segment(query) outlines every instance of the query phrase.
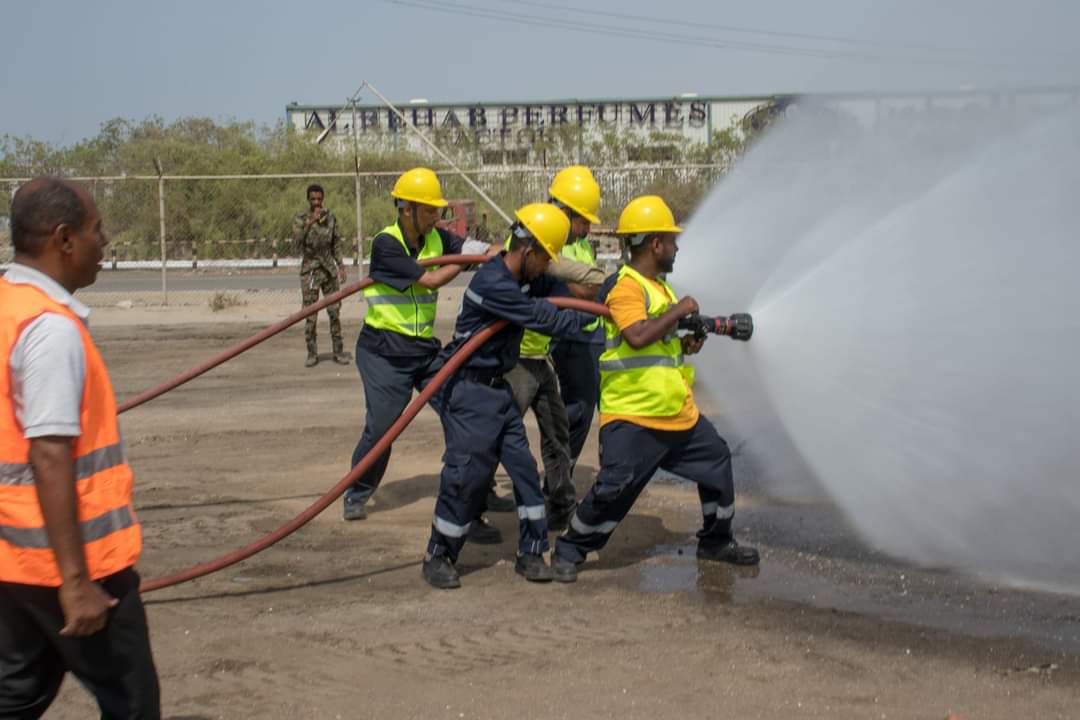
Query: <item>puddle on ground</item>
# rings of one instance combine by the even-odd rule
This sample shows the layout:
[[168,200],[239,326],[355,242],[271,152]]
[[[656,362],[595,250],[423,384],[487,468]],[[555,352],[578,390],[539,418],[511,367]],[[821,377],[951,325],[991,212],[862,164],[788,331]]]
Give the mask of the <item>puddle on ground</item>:
[[640,562],[615,570],[603,581],[633,592],[682,594],[690,601],[708,605],[736,604],[772,599],[843,611],[918,626],[940,629],[976,637],[1021,639],[1073,654],[1080,654],[1080,616],[1068,612],[1072,602],[1063,604],[1060,596],[1008,591],[986,594],[977,608],[969,602],[973,589],[961,587],[953,591],[929,593],[894,593],[881,582],[852,583],[793,568],[782,562],[765,558],[758,568],[745,568],[710,562],[699,562],[695,555],[696,543],[654,546]]

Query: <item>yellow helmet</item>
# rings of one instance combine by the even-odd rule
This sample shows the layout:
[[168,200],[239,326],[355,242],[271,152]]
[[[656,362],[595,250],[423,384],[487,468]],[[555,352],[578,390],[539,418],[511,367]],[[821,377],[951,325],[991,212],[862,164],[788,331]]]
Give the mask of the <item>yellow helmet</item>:
[[647,195],[638,197],[629,202],[623,210],[620,216],[616,233],[622,235],[633,235],[655,233],[682,233],[682,228],[676,225],[672,211],[661,197],[653,195]]
[[515,211],[515,215],[524,229],[515,231],[515,236],[524,239],[530,237],[535,238],[556,263],[570,232],[570,221],[566,213],[556,206],[549,203],[534,203],[525,206]]
[[417,167],[407,171],[398,178],[391,193],[392,197],[399,200],[437,207],[444,207],[448,204],[443,196],[441,186],[437,176],[431,169],[424,167]]
[[556,174],[549,189],[549,196],[592,223],[600,223],[598,213],[601,201],[601,190],[588,167],[578,165],[567,167]]

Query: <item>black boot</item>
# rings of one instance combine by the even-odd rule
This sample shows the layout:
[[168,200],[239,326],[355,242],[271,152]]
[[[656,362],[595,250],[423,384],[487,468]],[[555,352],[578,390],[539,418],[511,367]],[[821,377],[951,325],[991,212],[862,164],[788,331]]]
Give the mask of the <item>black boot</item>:
[[713,544],[706,544],[699,542],[696,554],[698,559],[719,562],[724,562],[736,565],[747,566],[759,565],[760,559],[759,552],[754,547],[740,545],[733,537],[725,543]]
[[576,508],[576,502],[564,507],[552,507],[549,502],[547,510],[547,516],[548,520],[547,524],[549,532],[561,532],[567,529],[571,518]]
[[365,507],[365,501],[357,500],[351,500],[347,496],[343,503],[343,516],[344,520],[349,521],[361,520],[366,519],[367,515]]
[[577,564],[560,556],[553,551],[551,555],[551,565],[553,574],[553,578],[556,582],[567,583],[571,583],[576,582],[578,573],[577,568]]
[[517,556],[515,564],[515,572],[531,582],[549,582],[553,579],[552,570],[545,561],[543,555],[533,554],[523,554]]
[[432,586],[439,589],[453,589],[461,587],[460,578],[453,564],[443,554],[430,558],[425,557],[422,568],[422,574],[425,580]]

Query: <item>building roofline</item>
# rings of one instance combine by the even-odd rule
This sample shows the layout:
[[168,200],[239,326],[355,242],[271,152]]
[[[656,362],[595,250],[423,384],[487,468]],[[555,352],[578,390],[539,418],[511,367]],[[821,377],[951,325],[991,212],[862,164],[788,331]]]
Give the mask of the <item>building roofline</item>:
[[[533,99],[529,100],[505,100],[434,102],[430,101],[420,104],[412,104],[408,101],[394,103],[399,109],[422,107],[445,108],[465,108],[481,106],[503,106],[603,104],[659,102],[761,102],[782,98],[801,98],[821,100],[858,99],[872,100],[876,99],[942,97],[968,97],[1002,95],[1027,95],[1053,93],[1080,95],[1080,86],[1039,86],[1019,88],[980,88],[949,90],[904,91],[784,93],[753,95],[698,95],[690,97],[673,96]],[[323,110],[329,108],[346,108],[350,106],[331,103],[323,104],[288,103],[285,111]],[[355,106],[359,110],[383,109],[383,103],[359,104]]]

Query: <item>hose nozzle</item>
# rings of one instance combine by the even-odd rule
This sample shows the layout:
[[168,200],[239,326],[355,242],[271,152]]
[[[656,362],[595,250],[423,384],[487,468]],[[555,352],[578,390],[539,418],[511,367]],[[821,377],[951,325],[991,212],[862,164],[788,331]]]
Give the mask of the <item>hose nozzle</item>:
[[694,313],[679,320],[678,329],[690,331],[697,339],[703,339],[709,333],[728,336],[735,340],[748,341],[753,333],[753,321],[751,315],[747,313],[737,313],[730,316],[706,316]]

